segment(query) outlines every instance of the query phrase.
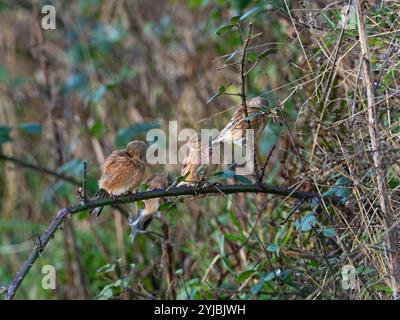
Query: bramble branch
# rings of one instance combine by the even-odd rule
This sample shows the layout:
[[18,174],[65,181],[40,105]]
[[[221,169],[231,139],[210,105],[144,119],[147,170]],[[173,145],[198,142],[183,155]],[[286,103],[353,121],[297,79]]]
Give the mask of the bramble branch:
[[[42,252],[66,218],[73,214],[98,207],[129,203],[147,199],[186,196],[209,195],[244,193],[261,193],[277,195],[298,199],[305,201],[318,198],[318,195],[312,192],[307,192],[299,191],[294,187],[273,186],[259,183],[260,184],[242,185],[221,185],[217,184],[204,187],[191,186],[175,187],[164,189],[156,189],[144,192],[137,192],[133,194],[116,197],[111,197],[100,199],[89,199],[80,203],[60,210],[54,219],[41,237],[38,245],[34,247],[30,255],[7,288],[5,295],[6,300],[13,299],[19,287],[31,268]],[[337,197],[325,197],[324,200],[329,201],[333,204],[339,204],[341,198]]]
[[20,159],[0,153],[0,160],[3,160],[11,162],[19,166],[39,172],[71,183],[72,184],[76,185],[80,185],[80,182],[74,178],[55,171],[35,164],[30,163]]

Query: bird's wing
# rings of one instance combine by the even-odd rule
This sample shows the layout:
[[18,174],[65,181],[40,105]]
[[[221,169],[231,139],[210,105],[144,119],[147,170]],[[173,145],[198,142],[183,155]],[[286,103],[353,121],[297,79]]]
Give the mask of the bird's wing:
[[219,135],[213,140],[213,144],[220,142],[227,141],[228,141],[233,138],[233,130],[237,128],[239,124],[239,123],[243,116],[242,107],[240,107],[234,114],[230,120],[226,125],[221,131]]
[[111,193],[124,193],[139,185],[144,173],[145,166],[142,161],[134,160],[123,152],[118,150],[108,156],[103,166],[103,173],[99,183],[100,188],[104,189]]
[[[236,143],[240,142],[243,137],[245,137],[245,133],[247,128],[247,122],[244,118],[244,108],[241,106],[234,114],[228,123],[213,142],[213,144],[224,141],[230,141],[232,140]],[[250,127],[255,130],[254,135],[256,137],[264,130],[266,122],[265,116],[262,113],[259,108],[249,107],[248,110],[248,115],[250,119]]]

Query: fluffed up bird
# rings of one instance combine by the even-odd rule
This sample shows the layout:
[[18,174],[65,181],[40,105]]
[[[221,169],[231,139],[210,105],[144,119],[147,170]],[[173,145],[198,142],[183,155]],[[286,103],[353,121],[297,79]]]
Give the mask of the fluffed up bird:
[[[102,167],[102,175],[98,182],[99,190],[95,197],[98,199],[110,196],[117,196],[131,192],[140,185],[145,171],[146,163],[146,152],[148,147],[146,143],[142,141],[132,141],[122,150],[117,150],[111,153],[106,159]],[[98,217],[104,207],[99,207],[91,211],[90,214],[95,213]]]
[[[132,229],[130,236],[132,243],[135,240],[137,233],[141,233],[145,232],[147,228],[155,217],[160,214],[159,207],[163,200],[159,198],[154,198],[152,199],[144,200],[144,208],[138,210],[138,212],[134,220],[130,220],[130,225]],[[158,174],[160,175],[155,175],[146,180],[145,183],[149,186],[149,190],[164,188],[171,184],[172,178],[165,174]]]
[[213,150],[210,141],[202,141],[201,135],[193,135],[185,145],[184,147],[187,148],[185,156],[182,163],[181,176],[183,180],[179,182],[177,186],[189,185],[193,185],[204,181],[215,169],[216,165],[212,163]]
[[248,118],[246,119],[244,110],[244,106],[242,104],[239,108],[234,114],[228,123],[223,129],[220,133],[213,141],[213,145],[222,142],[232,143],[242,145],[245,140],[246,136],[246,129],[248,129],[248,119],[250,122],[250,129],[254,129],[254,139],[260,135],[263,131],[266,125],[267,121],[267,114],[264,108],[268,106],[267,100],[261,97],[257,97],[250,100],[247,104],[247,108]]

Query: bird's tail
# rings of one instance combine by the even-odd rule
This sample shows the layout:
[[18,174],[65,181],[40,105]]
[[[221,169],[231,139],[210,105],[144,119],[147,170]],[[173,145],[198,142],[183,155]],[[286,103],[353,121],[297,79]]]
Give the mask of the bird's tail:
[[[99,189],[95,196],[95,199],[101,199],[107,197],[109,194],[103,189]],[[89,211],[89,214],[96,214],[97,218],[100,215],[104,207],[98,207]]]
[[137,233],[144,233],[152,221],[154,216],[157,212],[152,213],[148,213],[145,209],[140,209],[135,219],[130,221],[130,225],[132,229],[130,236],[131,242],[133,243],[136,237]]

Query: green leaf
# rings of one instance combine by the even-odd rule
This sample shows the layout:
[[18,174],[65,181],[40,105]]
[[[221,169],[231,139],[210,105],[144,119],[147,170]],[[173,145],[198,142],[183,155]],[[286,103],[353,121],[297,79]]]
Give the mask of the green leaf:
[[65,82],[62,84],[61,93],[64,95],[71,91],[77,90],[82,91],[87,89],[87,85],[89,81],[87,74],[82,71],[80,72],[75,72],[69,75]]
[[275,276],[280,274],[280,269],[275,269],[277,270],[267,273],[263,278],[265,282],[267,282],[272,280],[276,278],[277,277]]
[[145,183],[142,183],[140,186],[139,190],[140,192],[144,192],[148,190],[150,187],[151,186]]
[[23,123],[18,125],[18,128],[22,131],[29,134],[37,134],[37,135],[42,133],[42,125],[38,123]]
[[115,271],[116,264],[112,263],[108,264],[107,264],[103,266],[96,270],[97,273],[101,273],[105,274]]
[[135,205],[137,209],[137,210],[141,210],[145,208],[145,204],[144,201],[140,200],[136,201],[135,200]]
[[249,52],[247,55],[246,59],[250,62],[254,62],[257,61],[258,57],[257,56],[254,52]]
[[175,206],[176,208],[176,203],[174,202],[168,202],[161,204],[159,207],[159,211],[163,212],[167,212],[174,208]]
[[124,280],[119,279],[114,282],[105,286],[102,290],[95,298],[98,299],[103,300],[107,300],[112,298],[120,294],[123,288],[127,288],[128,284],[127,280],[123,279]]
[[95,121],[89,128],[89,132],[91,136],[93,136],[97,138],[101,138],[103,134],[104,127],[102,122],[100,121]]
[[135,78],[138,73],[137,69],[131,66],[127,67],[122,67],[120,71],[111,79],[111,81],[106,84],[106,89],[111,89],[115,87],[125,80],[131,80]]
[[393,67],[395,66],[392,66],[388,71],[386,75],[384,76],[383,81],[383,85],[386,87],[388,87],[390,84],[395,78],[395,69]]
[[301,222],[296,221],[296,229],[297,229],[304,232],[310,231],[315,224],[316,226],[317,222],[316,218],[311,212],[306,215],[306,216],[302,218]]
[[222,35],[222,34],[227,32],[228,31],[229,31],[235,27],[236,27],[235,25],[231,24],[227,25],[225,25],[219,28],[216,32],[217,35]]
[[333,30],[337,29],[337,24],[332,21],[326,14],[322,12],[322,14],[323,16],[330,25],[332,29],[335,29]]
[[223,85],[219,87],[218,92],[220,94],[221,94],[225,93],[226,89],[227,88]]
[[310,267],[314,268],[318,268],[319,266],[319,262],[316,260],[310,260],[309,265]]
[[328,227],[324,227],[322,232],[325,237],[329,237],[331,238],[336,236],[336,232],[335,228]]
[[256,273],[256,270],[248,270],[246,271],[245,271],[241,273],[237,276],[237,281],[239,282],[243,282],[252,276],[252,275]]
[[227,87],[223,85],[219,87],[218,92],[208,99],[206,103],[208,104],[214,100],[216,98],[227,91],[226,90]]
[[175,271],[175,274],[178,275],[182,275],[184,273],[182,269],[179,269]]
[[8,81],[10,76],[8,71],[6,67],[2,64],[0,64],[0,82],[5,83]]
[[224,179],[233,178],[235,177],[235,172],[231,170],[224,170],[220,176],[220,177]]
[[268,251],[273,252],[279,254],[280,248],[278,244],[274,243],[273,243],[271,244],[267,247],[267,249]]
[[287,270],[284,270],[278,275],[281,280],[286,280],[291,273],[291,270],[289,269],[285,269]]
[[272,54],[274,54],[278,52],[278,50],[274,49],[270,49],[272,48],[268,49],[267,49],[261,53],[257,56],[257,59],[260,60]]
[[246,185],[252,184],[252,181],[246,177],[241,175],[236,175],[234,176],[235,180],[236,180],[242,183],[243,184],[248,184]]
[[62,165],[57,171],[60,173],[65,173],[69,175],[76,176],[81,176],[83,173],[83,161],[77,158],[75,158]]
[[274,271],[268,273],[264,273],[263,275],[257,284],[252,288],[251,287],[251,291],[253,294],[257,294],[260,290],[261,291],[265,284],[265,283],[275,279],[277,271],[275,269],[275,273]]
[[352,184],[351,180],[346,177],[340,177],[330,189],[324,193],[323,194],[324,197],[329,196],[336,196],[342,198],[341,203],[345,203],[348,199],[352,192],[352,187],[351,189]]
[[113,293],[112,286],[105,286],[101,291],[96,297],[96,299],[101,300],[108,300],[112,298],[113,297]]
[[105,85],[102,85],[96,89],[94,91],[93,90],[89,96],[89,101],[95,104],[99,103],[107,91],[107,89]]
[[231,24],[235,24],[234,25],[239,23],[240,19],[241,19],[241,15],[237,15],[231,18]]
[[228,209],[228,211],[230,218],[233,223],[237,228],[238,230],[242,232],[243,229],[241,225],[240,224],[240,223],[235,214],[233,211],[234,210]]
[[223,233],[220,238],[220,256],[223,257],[222,260],[224,265],[226,269],[230,271],[231,273],[236,275],[235,271],[232,268],[231,263],[228,257],[226,256],[225,251],[225,236]]
[[46,192],[44,196],[44,202],[47,204],[51,203],[56,197],[55,194],[59,197],[69,197],[73,191],[72,190],[72,186],[70,183],[63,181],[59,181],[52,186]]
[[236,241],[243,242],[246,240],[242,235],[234,234],[230,233],[226,233],[225,236],[228,239],[232,241]]
[[[92,176],[88,176],[87,179],[87,191],[91,193],[95,193],[97,191],[98,187],[98,183],[96,177]],[[83,167],[83,164],[82,165]]]
[[216,98],[220,96],[220,95],[225,93],[227,88],[232,84],[229,84],[225,86],[221,86],[218,88],[218,92],[212,96],[212,97],[208,99],[206,103],[208,104]]
[[8,126],[4,126],[0,125],[0,146],[4,143],[8,142],[12,140],[10,135],[12,130],[12,127]]

